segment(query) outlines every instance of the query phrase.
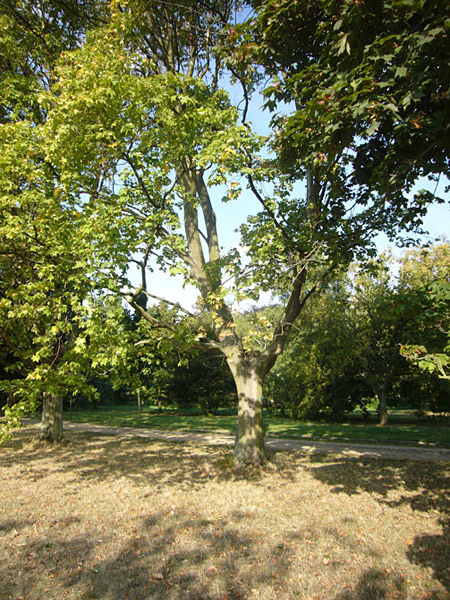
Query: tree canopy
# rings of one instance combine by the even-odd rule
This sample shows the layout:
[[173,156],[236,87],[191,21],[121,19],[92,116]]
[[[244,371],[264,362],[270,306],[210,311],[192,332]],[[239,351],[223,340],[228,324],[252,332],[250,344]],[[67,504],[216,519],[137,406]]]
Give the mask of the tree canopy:
[[[336,93],[335,114],[346,114],[345,135],[332,134],[343,143],[334,153],[318,141],[323,132],[305,127],[308,110],[322,106],[322,80],[304,79],[307,68],[344,74],[339,61],[348,55],[347,46],[335,48],[328,38],[312,43],[320,29],[331,20],[331,32],[346,31],[345,10],[356,20],[349,3],[342,3],[342,24],[323,11],[329,4],[313,3],[303,13],[304,3],[295,1],[269,19],[272,3],[258,5],[256,19],[248,25],[239,17],[242,2],[227,0],[148,2],[132,0],[95,5],[96,23],[72,21],[76,36],[60,37],[58,51],[50,67],[44,52],[35,59],[32,45],[25,45],[25,60],[49,70],[51,85],[40,83],[33,98],[39,110],[22,110],[12,94],[6,96],[1,154],[21,162],[6,165],[1,197],[9,216],[1,223],[7,240],[15,238],[14,227],[49,257],[31,279],[46,283],[45,299],[64,299],[59,290],[68,290],[67,310],[85,309],[91,291],[112,293],[126,301],[149,325],[174,333],[178,323],[159,316],[139,298],[161,299],[151,280],[155,268],[180,274],[199,291],[198,311],[183,310],[197,327],[191,338],[199,349],[220,352],[232,372],[239,398],[235,459],[238,463],[257,463],[265,461],[262,421],[262,383],[283,351],[296,320],[309,300],[332,272],[374,252],[373,237],[382,230],[394,239],[400,232],[417,229],[431,196],[405,198],[395,163],[373,166],[373,150],[366,148],[370,176],[360,178],[361,149],[366,141],[363,125],[338,102],[366,106],[362,88],[357,87],[358,103]],[[282,90],[274,86],[267,92],[275,100],[295,100],[297,110],[287,119],[278,119],[272,145],[277,153],[275,160],[264,158],[264,140],[246,122],[249,94],[262,67],[283,80]],[[240,226],[241,246],[246,248],[245,258],[235,249],[224,251],[219,242],[220,224],[215,213],[213,187],[227,186],[225,201],[245,202],[246,193],[256,196],[261,210]],[[257,299],[264,290],[278,295],[281,306],[274,319],[242,336],[233,311],[233,299]],[[296,19],[315,17],[303,31],[312,37],[292,37],[298,49],[288,57],[269,43],[272,26],[292,28],[290,5]],[[258,35],[256,51],[230,53],[237,42],[235,32],[249,28]],[[243,106],[230,100],[227,69],[241,83]],[[24,295],[15,307],[37,303],[37,291],[22,282],[18,287]],[[7,296],[13,290],[9,242],[3,254],[10,261],[2,269]],[[43,231],[34,229],[36,216],[27,209],[30,200],[38,214],[50,203]],[[423,169],[412,166],[403,182],[408,188]],[[17,23],[8,18],[5,29],[17,40]],[[59,336],[62,312],[47,330]],[[378,138],[381,122],[368,133],[367,143]],[[130,279],[130,265],[138,266],[141,282]],[[305,192],[299,195],[293,186],[297,179],[305,180]],[[405,43],[401,20],[397,14],[399,46]],[[21,149],[24,138],[28,144],[36,140],[39,151]],[[436,168],[428,172],[437,172],[445,162],[435,150]],[[435,48],[439,62],[443,45],[424,47]],[[372,99],[378,98],[378,86],[371,86]],[[375,146],[388,143],[384,133]],[[318,129],[327,120],[314,119]],[[14,184],[9,183],[8,169],[12,171]],[[54,272],[61,273],[61,284],[55,278]]]
[[268,106],[276,110],[279,100],[295,103],[295,109],[286,120],[282,117],[277,121],[279,132],[277,140],[282,161],[292,165],[319,162],[334,168],[344,163],[353,184],[365,189],[376,190],[385,195],[408,192],[419,176],[449,174],[450,59],[449,40],[450,22],[447,5],[439,0],[399,1],[395,0],[355,2],[347,0],[330,1],[326,0],[263,1],[255,0],[256,18],[251,30],[256,37],[256,53],[273,77],[273,84],[266,90]]

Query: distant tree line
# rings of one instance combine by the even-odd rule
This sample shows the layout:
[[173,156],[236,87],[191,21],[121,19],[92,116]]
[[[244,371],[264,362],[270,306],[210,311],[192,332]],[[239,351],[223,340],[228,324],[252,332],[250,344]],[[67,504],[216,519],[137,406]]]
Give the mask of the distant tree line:
[[381,422],[387,423],[389,407],[409,408],[447,414],[450,410],[450,383],[430,362],[420,365],[420,355],[411,357],[407,349],[421,347],[423,355],[441,352],[448,345],[450,325],[448,302],[440,302],[434,292],[436,285],[449,286],[450,260],[450,244],[443,243],[426,248],[415,248],[405,253],[401,259],[395,259],[389,252],[365,265],[356,264],[326,285],[317,302],[306,310],[285,352],[268,379],[265,393],[266,405],[271,410],[279,410],[293,418],[308,419],[327,418],[338,419],[358,407],[365,410],[369,407],[378,409]]

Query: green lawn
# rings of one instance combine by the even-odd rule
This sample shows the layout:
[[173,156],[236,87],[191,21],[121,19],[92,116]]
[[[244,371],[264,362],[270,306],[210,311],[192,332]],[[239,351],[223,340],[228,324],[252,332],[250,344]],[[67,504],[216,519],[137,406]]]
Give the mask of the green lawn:
[[[265,428],[267,436],[278,437],[293,437],[297,436],[330,439],[370,440],[381,442],[404,442],[450,444],[450,427],[436,424],[422,424],[402,422],[381,428],[374,423],[361,421],[357,423],[323,423],[301,422],[265,415]],[[68,421],[109,425],[173,430],[213,430],[235,432],[236,415],[206,416],[169,411],[159,414],[151,412],[146,407],[139,418],[136,406],[119,406],[100,407],[95,410],[82,410],[64,414],[64,419]]]

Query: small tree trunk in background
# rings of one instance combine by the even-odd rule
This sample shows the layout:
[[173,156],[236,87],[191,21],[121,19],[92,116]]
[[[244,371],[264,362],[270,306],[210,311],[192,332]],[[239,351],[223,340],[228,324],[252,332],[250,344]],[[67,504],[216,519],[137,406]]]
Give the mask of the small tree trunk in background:
[[238,412],[234,451],[234,461],[236,466],[263,465],[267,460],[265,452],[264,441],[262,403],[262,390],[263,378],[258,371],[257,365],[250,360],[245,359],[235,360],[229,362],[236,386],[238,397]]
[[7,405],[10,409],[14,404],[14,397],[12,388],[11,387],[8,389],[7,396]]
[[387,425],[388,420],[387,397],[388,389],[390,380],[391,368],[388,369],[385,375],[382,387],[378,392],[380,419],[379,425],[383,426]]
[[383,389],[378,395],[379,403],[380,419],[379,424],[380,426],[384,426],[387,424],[388,420],[388,412],[387,408],[386,395]]
[[141,409],[142,405],[141,398],[141,394],[139,390],[137,393],[138,415],[139,420],[141,416]]
[[63,428],[62,411],[63,405],[62,396],[56,395],[57,394],[44,393],[43,396],[42,417],[40,429],[40,439],[52,442],[57,442],[61,440],[63,436]]

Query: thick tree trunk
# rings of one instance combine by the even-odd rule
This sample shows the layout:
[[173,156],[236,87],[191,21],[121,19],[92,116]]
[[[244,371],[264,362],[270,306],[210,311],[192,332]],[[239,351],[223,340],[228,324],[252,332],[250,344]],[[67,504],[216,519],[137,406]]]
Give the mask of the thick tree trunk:
[[63,436],[63,427],[62,410],[63,406],[62,397],[56,394],[44,393],[43,396],[42,417],[40,429],[40,439],[52,442],[57,442],[61,440]]
[[264,441],[262,405],[262,391],[263,377],[258,370],[257,365],[253,364],[251,360],[243,359],[229,361],[230,366],[236,385],[238,396],[238,412],[234,452],[234,461],[236,466],[261,465],[265,463],[267,459],[265,452]]

